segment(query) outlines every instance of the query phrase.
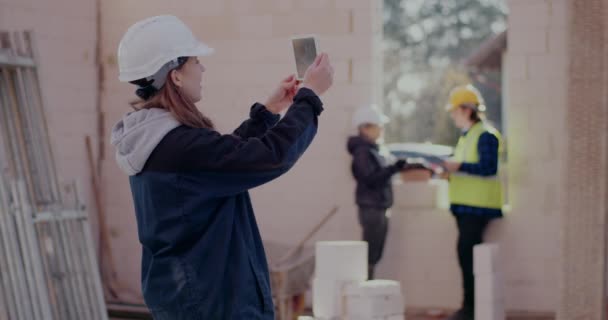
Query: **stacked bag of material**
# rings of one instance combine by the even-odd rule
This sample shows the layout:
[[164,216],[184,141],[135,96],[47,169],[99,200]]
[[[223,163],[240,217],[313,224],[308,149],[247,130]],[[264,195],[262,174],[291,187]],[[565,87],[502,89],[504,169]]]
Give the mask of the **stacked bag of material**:
[[313,306],[314,318],[300,317],[304,320],[314,319],[319,320],[404,320],[404,301],[399,282],[386,280],[367,281],[367,254],[368,250],[367,243],[362,241],[329,241],[316,243],[316,258],[315,277],[313,281]]

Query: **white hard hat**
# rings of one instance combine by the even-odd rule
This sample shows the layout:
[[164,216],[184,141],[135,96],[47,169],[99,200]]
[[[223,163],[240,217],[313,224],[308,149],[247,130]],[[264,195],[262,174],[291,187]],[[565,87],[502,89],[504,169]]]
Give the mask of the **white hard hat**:
[[357,110],[353,118],[353,127],[357,128],[362,125],[367,124],[373,124],[381,126],[389,122],[389,118],[380,111],[377,106],[373,105],[369,106],[363,107]]
[[123,37],[118,48],[119,80],[125,82],[133,81],[152,76],[166,64],[180,57],[186,57],[207,56],[213,53],[213,49],[195,38],[191,30],[177,17],[169,15],[150,17],[136,23],[129,28]]

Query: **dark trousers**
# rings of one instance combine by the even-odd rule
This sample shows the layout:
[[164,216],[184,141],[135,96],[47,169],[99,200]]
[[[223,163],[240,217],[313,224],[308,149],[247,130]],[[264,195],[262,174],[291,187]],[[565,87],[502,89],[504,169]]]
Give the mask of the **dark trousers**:
[[359,207],[359,212],[358,217],[363,230],[363,235],[362,237],[364,241],[368,242],[368,253],[369,279],[374,279],[374,266],[378,263],[382,256],[388,230],[388,224],[387,209],[367,207]]
[[485,231],[491,219],[483,216],[462,214],[456,217],[459,234],[458,235],[457,251],[462,275],[463,291],[463,302],[462,307],[465,312],[472,315],[474,310],[475,291],[473,268],[473,250],[474,246],[482,243]]

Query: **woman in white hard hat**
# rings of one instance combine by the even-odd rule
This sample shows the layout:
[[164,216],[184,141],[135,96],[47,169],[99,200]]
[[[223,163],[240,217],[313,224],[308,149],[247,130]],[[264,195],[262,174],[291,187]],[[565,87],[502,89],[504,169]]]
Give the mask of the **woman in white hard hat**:
[[[293,75],[284,80],[264,104],[254,104],[246,121],[231,134],[223,135],[215,131],[212,121],[198,110],[194,104],[201,99],[201,79],[205,69],[196,57],[209,55],[213,51],[194,37],[192,33],[177,17],[161,16],[146,19],[131,26],[122,39],[118,52],[120,80],[133,83],[138,87],[136,93],[143,100],[113,128],[112,143],[116,148],[116,159],[121,169],[128,174],[136,213],[139,239],[142,245],[142,288],[145,301],[155,319],[275,319],[267,263],[248,192],[252,188],[273,180],[289,170],[311,143],[317,131],[318,117],[323,109],[319,97],[332,85],[333,71],[326,54],[321,54],[309,68],[300,88]],[[287,109],[285,116],[279,121],[279,113]]]
[[393,192],[391,182],[391,177],[403,169],[407,163],[403,160],[399,160],[394,164],[388,165],[386,158],[380,155],[378,141],[382,134],[384,124],[388,123],[388,118],[379,111],[376,106],[357,109],[353,119],[353,125],[358,131],[358,135],[350,137],[346,146],[353,159],[351,169],[357,184],[356,189],[356,203],[359,208],[358,217],[363,230],[363,240],[368,242],[368,279],[374,279],[374,267],[381,259],[388,230],[388,210],[393,204]]

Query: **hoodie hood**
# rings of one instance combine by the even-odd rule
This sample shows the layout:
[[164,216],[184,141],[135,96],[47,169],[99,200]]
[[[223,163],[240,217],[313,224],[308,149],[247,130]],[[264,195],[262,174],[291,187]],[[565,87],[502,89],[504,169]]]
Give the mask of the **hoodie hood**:
[[347,149],[350,154],[354,154],[356,150],[360,148],[373,149],[378,149],[378,145],[369,141],[364,138],[360,136],[352,136],[348,139],[347,148]]
[[126,114],[112,129],[111,142],[116,148],[116,160],[122,171],[131,176],[141,172],[150,155],[167,133],[181,125],[169,112],[163,109],[155,108],[150,109],[144,109]]

